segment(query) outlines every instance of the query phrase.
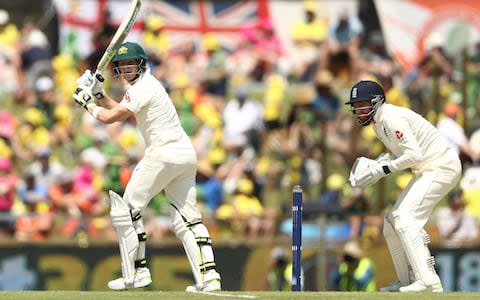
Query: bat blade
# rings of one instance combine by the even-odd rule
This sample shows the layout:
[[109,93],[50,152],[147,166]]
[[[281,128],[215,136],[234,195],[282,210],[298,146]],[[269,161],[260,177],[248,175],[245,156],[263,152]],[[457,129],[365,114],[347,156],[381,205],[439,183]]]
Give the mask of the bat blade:
[[97,65],[96,72],[95,71],[97,78],[101,81],[103,81],[102,73],[110,62],[114,56],[119,46],[121,45],[133,26],[141,6],[141,0],[132,0],[129,10],[127,14],[122,21],[109,44],[107,48]]

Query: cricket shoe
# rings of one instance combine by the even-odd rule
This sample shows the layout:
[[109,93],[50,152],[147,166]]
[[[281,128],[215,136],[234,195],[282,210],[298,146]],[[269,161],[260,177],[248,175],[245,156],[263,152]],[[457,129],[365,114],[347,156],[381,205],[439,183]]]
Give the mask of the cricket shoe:
[[398,288],[400,292],[443,292],[443,288],[441,282],[439,281],[431,285],[427,285],[422,282],[424,281],[418,280],[413,283],[409,285],[402,287]]
[[148,268],[139,268],[136,272],[133,283],[127,285],[124,281],[123,277],[113,280],[108,283],[108,287],[113,290],[123,290],[133,288],[139,288],[147,286],[151,284],[152,283],[151,276],[150,272]]
[[396,281],[391,284],[387,286],[383,287],[378,290],[381,292],[398,292],[400,288],[402,286],[400,282],[401,281]]
[[194,292],[192,293],[199,292],[212,292],[221,291],[221,283],[220,279],[214,279],[207,282],[202,286],[194,285],[188,286],[185,291],[188,292]]

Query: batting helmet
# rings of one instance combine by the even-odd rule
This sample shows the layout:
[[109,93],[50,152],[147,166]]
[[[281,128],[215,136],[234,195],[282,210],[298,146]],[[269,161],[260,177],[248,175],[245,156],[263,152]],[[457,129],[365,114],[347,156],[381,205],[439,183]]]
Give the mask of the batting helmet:
[[139,44],[131,42],[125,42],[120,46],[112,60],[113,64],[120,61],[129,60],[135,59],[133,60],[146,60],[147,56],[145,52],[141,46]]
[[[372,121],[375,114],[378,109],[385,101],[385,94],[383,88],[377,83],[373,81],[367,80],[360,81],[353,86],[350,93],[350,100],[344,104],[353,106],[352,107],[351,111],[357,116],[361,125],[366,126]],[[359,114],[356,112],[362,109],[363,110],[369,107],[354,108],[353,105],[356,101],[357,102],[365,101],[370,99],[371,105],[369,106],[370,110],[367,114]],[[368,116],[367,120],[360,117]]]
[[[124,42],[119,48],[112,59],[114,73],[118,76],[118,75],[123,74],[124,76],[130,74],[136,74],[135,78],[129,79],[129,82],[133,82],[140,77],[141,73],[145,72],[146,68],[147,56],[144,50],[139,44],[131,42]],[[138,70],[133,73],[128,71],[125,71],[125,67],[120,67],[119,64],[120,61],[128,61],[130,60],[135,60],[137,63]]]

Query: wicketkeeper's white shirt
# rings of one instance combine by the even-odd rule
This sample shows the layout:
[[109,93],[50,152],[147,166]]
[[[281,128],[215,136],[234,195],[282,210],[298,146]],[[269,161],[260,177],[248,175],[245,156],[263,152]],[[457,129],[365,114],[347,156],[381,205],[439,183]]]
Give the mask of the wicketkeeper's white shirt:
[[444,157],[448,151],[452,151],[448,142],[433,125],[421,116],[413,111],[409,109],[386,103],[379,107],[374,117],[374,122],[373,127],[378,137],[391,152],[394,158],[391,162],[390,168],[392,172],[410,168],[415,173],[434,169],[441,165]]

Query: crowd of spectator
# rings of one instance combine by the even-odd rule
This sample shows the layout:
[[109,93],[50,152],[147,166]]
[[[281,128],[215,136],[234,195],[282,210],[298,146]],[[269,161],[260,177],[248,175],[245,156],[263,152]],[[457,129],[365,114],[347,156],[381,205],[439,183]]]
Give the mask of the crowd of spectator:
[[[147,16],[141,42],[149,57],[148,65],[154,75],[164,83],[179,113],[182,124],[193,142],[198,158],[198,201],[213,235],[238,235],[246,238],[273,237],[279,234],[279,224],[289,214],[292,185],[301,184],[304,189],[304,201],[311,204],[338,201],[334,215],[343,217],[351,226],[350,238],[360,238],[368,225],[380,232],[382,207],[372,205],[374,198],[382,197],[384,206],[392,202],[398,189],[394,186],[381,195],[375,190],[351,190],[345,180],[353,161],[360,153],[373,158],[383,150],[379,144],[372,142],[373,132],[354,123],[343,103],[353,82],[366,78],[376,80],[385,87],[387,102],[410,107],[432,120],[448,121],[460,128],[465,117],[472,126],[464,131],[447,131],[462,157],[465,170],[477,168],[480,153],[469,140],[479,122],[477,94],[472,94],[465,111],[456,96],[461,90],[461,81],[456,74],[454,60],[444,51],[441,43],[432,44],[416,68],[407,71],[388,54],[381,30],[366,31],[357,15],[344,12],[327,19],[319,16],[314,1],[305,1],[305,17],[292,26],[290,36],[294,47],[290,52],[283,48],[271,20],[263,19],[255,26],[243,28],[238,34],[236,48],[227,50],[213,33],[206,33],[198,46],[191,39],[172,46],[160,16]],[[0,9],[0,202],[2,234],[20,240],[41,240],[49,238],[113,238],[108,212],[108,189],[122,194],[144,145],[133,118],[124,124],[103,125],[71,101],[77,78],[86,68],[93,69],[114,32],[108,18],[93,31],[92,40],[95,49],[88,57],[77,57],[64,47],[57,52],[50,48],[46,35],[30,21],[18,26],[9,21],[9,13]],[[158,240],[172,232],[165,216],[168,212],[168,199],[159,194],[151,203],[146,219],[146,229],[151,238]],[[123,82],[107,73],[105,87],[112,96],[122,96]],[[471,184],[463,191],[466,207],[475,203],[480,195],[480,184]],[[478,86],[479,54],[474,52],[468,69],[471,86]],[[478,226],[480,210],[474,214]],[[334,177],[327,187],[327,180],[333,173]],[[450,113],[455,104],[455,115]]]

